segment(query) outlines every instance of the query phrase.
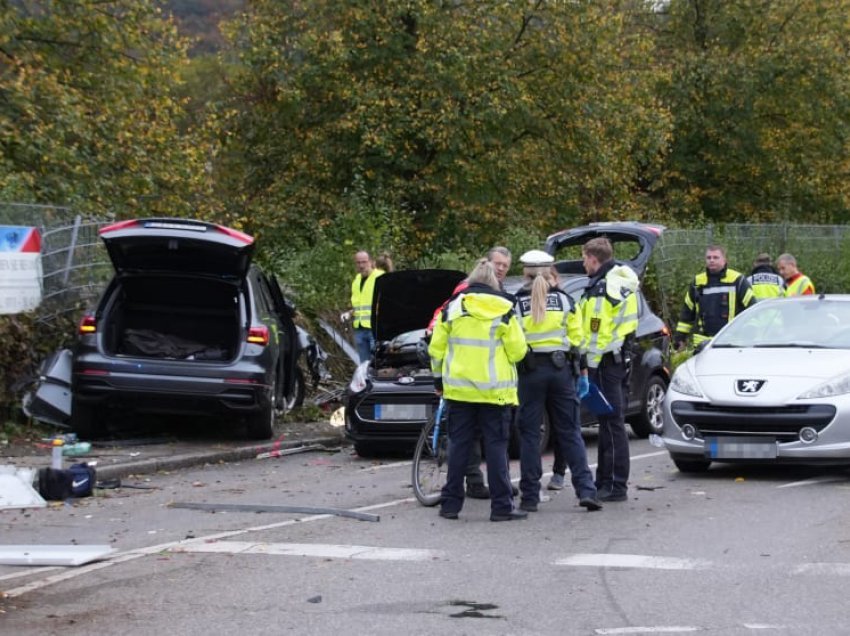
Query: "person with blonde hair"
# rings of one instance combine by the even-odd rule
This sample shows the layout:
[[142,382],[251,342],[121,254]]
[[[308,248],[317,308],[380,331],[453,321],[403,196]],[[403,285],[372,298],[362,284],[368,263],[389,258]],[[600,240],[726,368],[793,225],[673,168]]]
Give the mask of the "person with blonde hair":
[[526,518],[527,512],[513,509],[507,453],[512,406],[517,404],[517,376],[515,364],[525,356],[527,347],[523,332],[513,311],[513,299],[499,291],[499,283],[492,262],[481,258],[468,277],[469,286],[461,293],[453,297],[441,312],[434,328],[429,347],[436,390],[443,395],[448,407],[448,426],[451,449],[448,456],[447,480],[441,494],[440,516],[446,519],[457,519],[464,503],[464,480],[470,453],[479,436],[484,440],[491,509],[490,521],[509,521]]
[[540,447],[541,422],[546,413],[556,438],[556,444],[570,468],[573,486],[579,505],[590,511],[599,510],[602,506],[597,497],[597,489],[588,463],[586,449],[582,436],[577,402],[589,389],[587,359],[583,352],[585,341],[581,311],[567,294],[558,287],[558,275],[552,269],[553,256],[539,250],[531,250],[521,256],[525,284],[516,295],[515,309],[530,349],[521,366],[518,383],[521,478],[520,483],[521,509],[530,512],[538,511],[542,470]]

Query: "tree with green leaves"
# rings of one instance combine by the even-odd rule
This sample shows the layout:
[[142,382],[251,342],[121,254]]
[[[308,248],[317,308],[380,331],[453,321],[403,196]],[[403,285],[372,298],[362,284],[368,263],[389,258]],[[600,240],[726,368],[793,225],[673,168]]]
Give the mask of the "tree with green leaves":
[[850,182],[847,178],[850,136],[850,76],[847,72],[850,4],[845,0],[812,0],[801,2],[725,2],[721,0],[671,0],[661,5],[659,46],[662,58],[670,67],[669,79],[660,85],[659,95],[674,118],[672,145],[664,171],[664,199],[680,218],[733,221],[847,222],[850,205]]
[[0,0],[0,199],[68,205],[84,212],[116,215],[212,213],[211,199],[204,196],[209,179],[203,168],[210,157],[197,131],[181,128],[184,104],[174,96],[181,68],[186,63],[185,44],[177,35],[173,25],[151,0],[78,1],[46,0]]
[[414,258],[435,251],[496,243],[512,228],[522,226],[540,235],[584,220],[647,216],[649,186],[642,178],[658,166],[668,140],[669,117],[653,96],[658,68],[648,64],[653,44],[649,31],[639,27],[648,10],[641,2],[434,2],[426,0],[284,2],[255,0],[241,19],[230,24],[229,35],[241,58],[241,70],[233,79],[234,98],[221,114],[223,149],[216,166],[218,183],[230,194],[231,221],[247,228],[285,228],[280,237],[291,245],[320,233],[332,235],[357,183],[360,201],[392,209],[391,222],[404,230],[395,248]]

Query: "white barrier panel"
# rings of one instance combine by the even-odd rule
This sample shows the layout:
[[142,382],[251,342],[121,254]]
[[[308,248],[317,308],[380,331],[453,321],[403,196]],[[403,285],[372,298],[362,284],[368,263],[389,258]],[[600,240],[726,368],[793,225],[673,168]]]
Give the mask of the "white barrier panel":
[[42,297],[42,288],[41,237],[34,227],[12,226],[0,226],[0,314],[16,314],[34,309],[40,304]]

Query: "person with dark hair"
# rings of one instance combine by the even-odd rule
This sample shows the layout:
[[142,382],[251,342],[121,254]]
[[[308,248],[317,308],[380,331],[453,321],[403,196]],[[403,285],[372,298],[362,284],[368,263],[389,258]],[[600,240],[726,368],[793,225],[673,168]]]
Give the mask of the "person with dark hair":
[[442,490],[440,516],[447,519],[457,519],[464,503],[464,478],[472,447],[481,436],[484,440],[491,507],[490,521],[508,521],[526,518],[527,512],[513,509],[507,453],[510,428],[511,406],[517,404],[517,374],[515,364],[525,356],[527,348],[525,337],[514,313],[512,300],[498,290],[498,282],[493,265],[486,259],[481,259],[469,276],[467,289],[452,298],[440,314],[429,345],[436,390],[443,395],[448,406],[448,426],[451,449],[448,456],[447,482]]
[[705,270],[697,274],[686,292],[684,302],[674,336],[674,341],[677,349],[684,349],[688,338],[691,337],[694,345],[711,338],[732,319],[757,301],[750,284],[742,273],[728,267],[725,248],[718,245],[710,245],[705,252]]
[[625,410],[628,391],[630,352],[628,341],[634,337],[638,324],[638,308],[637,293],[639,278],[628,265],[617,265],[613,258],[613,248],[608,238],[590,239],[582,248],[584,268],[590,278],[579,304],[583,321],[590,381],[596,384],[613,408],[612,413],[598,416],[599,430],[598,453],[595,483],[599,500],[603,502],[626,502],[630,467],[628,434],[625,427]]
[[773,266],[770,255],[766,253],[762,253],[758,255],[753,264],[753,268],[747,279],[752,288],[754,296],[758,299],[763,299],[779,297],[784,295],[785,289],[785,283],[782,277]]
[[394,264],[391,256],[388,252],[384,251],[379,255],[375,259],[375,265],[376,269],[380,270],[385,273],[394,272]]
[[531,513],[538,510],[542,472],[540,449],[540,425],[546,412],[556,438],[556,447],[570,468],[573,486],[580,505],[590,511],[600,510],[602,505],[597,498],[597,490],[588,463],[577,405],[578,401],[589,389],[586,356],[583,351],[585,341],[581,312],[570,297],[558,287],[558,277],[552,266],[554,257],[540,250],[531,250],[521,256],[525,284],[516,295],[516,312],[528,342],[529,352],[519,368],[519,427],[521,446],[520,508]]

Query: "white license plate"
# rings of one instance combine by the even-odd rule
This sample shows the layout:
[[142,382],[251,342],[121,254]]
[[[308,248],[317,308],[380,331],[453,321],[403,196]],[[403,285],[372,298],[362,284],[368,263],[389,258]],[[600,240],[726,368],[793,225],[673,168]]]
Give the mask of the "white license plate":
[[775,459],[777,455],[777,444],[774,438],[766,439],[762,437],[717,437],[705,439],[705,457],[713,459]]
[[425,404],[376,404],[374,412],[375,420],[389,420],[396,421],[413,420],[422,421],[427,420],[429,407]]

